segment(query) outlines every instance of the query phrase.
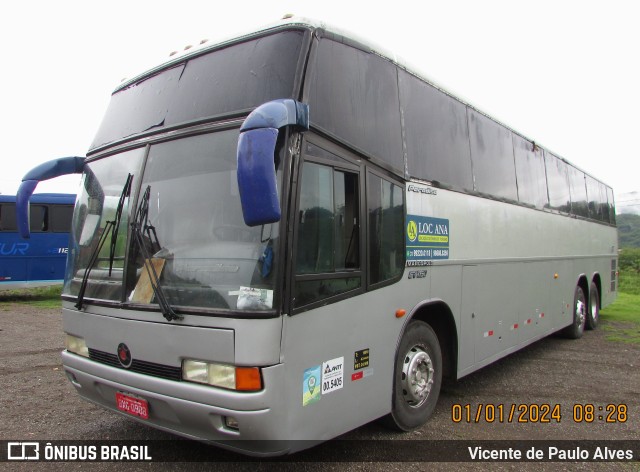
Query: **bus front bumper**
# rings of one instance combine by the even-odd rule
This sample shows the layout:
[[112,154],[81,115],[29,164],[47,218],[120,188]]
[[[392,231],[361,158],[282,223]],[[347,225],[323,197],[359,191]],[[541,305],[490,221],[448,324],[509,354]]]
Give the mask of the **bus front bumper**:
[[[253,393],[238,392],[181,381],[172,381],[135,373],[101,364],[63,350],[62,359],[65,373],[80,395],[87,400],[144,424],[191,439],[213,443],[225,448],[252,455],[279,455],[286,454],[300,447],[292,447],[293,441],[287,440],[285,409],[277,406],[283,401],[267,389]],[[148,402],[148,420],[118,410],[116,396],[117,392]],[[280,364],[262,369],[264,385],[279,385],[285,371]],[[228,423],[237,424],[237,428],[230,427]]]

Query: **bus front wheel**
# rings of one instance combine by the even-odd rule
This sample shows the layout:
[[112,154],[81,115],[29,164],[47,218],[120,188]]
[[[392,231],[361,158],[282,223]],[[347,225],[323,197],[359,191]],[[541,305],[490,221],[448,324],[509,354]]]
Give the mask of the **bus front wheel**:
[[403,431],[409,431],[417,428],[424,424],[431,415],[437,402],[440,390],[442,378],[442,356],[437,336],[433,330],[428,324],[421,321],[411,321],[407,327],[398,348],[396,355],[391,413],[387,419],[387,423],[394,427]]

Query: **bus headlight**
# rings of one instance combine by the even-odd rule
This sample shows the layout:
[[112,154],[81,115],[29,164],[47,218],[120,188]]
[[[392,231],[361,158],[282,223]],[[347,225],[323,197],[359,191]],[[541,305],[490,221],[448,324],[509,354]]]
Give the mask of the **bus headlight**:
[[68,351],[84,357],[89,357],[89,354],[85,339],[67,334],[65,336],[65,347]]
[[260,369],[256,367],[238,367],[195,360],[185,359],[182,365],[182,378],[188,381],[205,384],[228,389],[242,391],[258,391],[262,389],[262,383]]

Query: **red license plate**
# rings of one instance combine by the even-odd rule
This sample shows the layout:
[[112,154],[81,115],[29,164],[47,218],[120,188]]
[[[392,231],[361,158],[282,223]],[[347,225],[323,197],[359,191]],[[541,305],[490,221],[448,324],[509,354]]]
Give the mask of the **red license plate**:
[[145,420],[149,418],[149,413],[148,402],[145,400],[127,395],[116,391],[116,402],[118,410],[122,411],[141,418]]

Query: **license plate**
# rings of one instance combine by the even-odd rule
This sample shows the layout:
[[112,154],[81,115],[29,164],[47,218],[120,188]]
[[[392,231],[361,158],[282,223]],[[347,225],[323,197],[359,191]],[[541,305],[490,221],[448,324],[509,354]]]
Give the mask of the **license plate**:
[[148,403],[146,400],[134,397],[118,392],[116,394],[116,402],[118,410],[122,411],[145,420],[149,418],[149,412]]

